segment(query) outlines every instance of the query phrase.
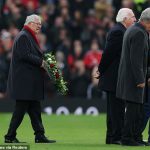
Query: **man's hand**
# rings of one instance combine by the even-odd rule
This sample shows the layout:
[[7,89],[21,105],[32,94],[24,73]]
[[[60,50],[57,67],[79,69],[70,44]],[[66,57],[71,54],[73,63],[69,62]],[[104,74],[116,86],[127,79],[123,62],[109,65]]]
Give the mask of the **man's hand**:
[[149,87],[150,85],[150,78],[149,77],[147,82]]
[[94,78],[99,79],[100,77],[100,72],[97,70],[94,75]]
[[43,59],[41,67],[44,68],[45,64],[45,61]]
[[0,91],[0,98],[4,98],[5,97],[5,93],[1,93]]
[[138,84],[137,87],[144,88],[145,87],[145,83],[140,83],[142,84]]

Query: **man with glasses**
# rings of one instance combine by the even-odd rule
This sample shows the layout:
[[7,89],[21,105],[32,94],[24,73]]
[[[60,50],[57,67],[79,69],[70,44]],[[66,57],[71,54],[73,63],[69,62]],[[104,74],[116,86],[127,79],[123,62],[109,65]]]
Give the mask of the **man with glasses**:
[[8,80],[8,94],[11,98],[15,100],[16,103],[14,111],[11,120],[7,134],[5,136],[5,143],[19,143],[19,141],[16,137],[16,131],[17,129],[20,125],[23,119],[26,112],[28,113],[31,121],[32,127],[34,131],[35,137],[35,143],[53,143],[57,141],[53,140],[50,140],[45,137],[45,131],[42,123],[41,112],[41,106],[40,102],[44,99],[44,81],[43,68],[44,62],[42,58],[42,55],[38,41],[36,37],[36,34],[38,34],[41,28],[41,18],[34,14],[27,17],[23,28],[20,33],[19,33],[15,39],[12,50],[12,56]]

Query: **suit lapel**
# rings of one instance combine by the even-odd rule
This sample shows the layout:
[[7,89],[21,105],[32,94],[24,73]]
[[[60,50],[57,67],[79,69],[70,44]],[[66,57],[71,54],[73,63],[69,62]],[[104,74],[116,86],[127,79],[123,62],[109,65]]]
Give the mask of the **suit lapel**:
[[40,48],[31,35],[31,34],[28,33],[29,37],[30,35],[30,39],[31,39],[34,46],[39,53],[42,54],[41,50],[40,49]]
[[121,23],[118,23],[118,25],[122,30],[123,31],[125,32],[126,30],[125,26]]

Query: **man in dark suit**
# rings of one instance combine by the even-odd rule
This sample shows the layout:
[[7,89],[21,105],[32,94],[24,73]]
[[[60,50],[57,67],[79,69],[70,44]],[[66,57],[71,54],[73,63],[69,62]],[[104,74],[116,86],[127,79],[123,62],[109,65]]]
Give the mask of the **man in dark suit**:
[[41,19],[39,16],[35,15],[31,15],[27,17],[23,30],[19,33],[14,42],[12,50],[13,53],[11,62],[10,67],[8,82],[8,93],[12,99],[14,99],[16,103],[14,111],[11,120],[7,134],[5,136],[5,143],[19,143],[19,141],[16,137],[16,131],[23,119],[26,111],[29,115],[34,132],[35,136],[35,142],[38,143],[52,143],[57,141],[47,139],[44,134],[45,134],[44,128],[42,123],[41,114],[41,106],[40,101],[45,98],[44,97],[44,83],[43,70],[42,68],[44,64],[44,62],[42,58],[42,53],[41,53],[39,44],[37,39],[35,35],[39,33],[41,26]]
[[139,22],[134,24],[133,26],[128,29],[127,30],[124,36],[123,43],[121,58],[119,67],[118,76],[117,88],[116,93],[118,98],[125,100],[126,104],[125,121],[123,130],[122,143],[124,145],[138,146],[144,144],[144,143],[141,138],[141,125],[143,116],[142,115],[143,109],[143,105],[145,94],[145,86],[147,71],[148,60],[149,42],[148,32],[150,32],[150,8],[147,8],[147,9],[143,11],[140,17]]
[[117,23],[109,32],[106,41],[104,52],[102,56],[102,58],[98,68],[99,73],[98,73],[100,78],[99,81],[99,88],[107,92],[107,127],[106,140],[106,144],[120,144],[122,128],[124,123],[124,117],[125,105],[124,101],[120,100],[121,99],[116,98],[116,93],[117,77],[120,59],[120,57],[122,49],[122,43],[124,34],[127,28],[133,24],[136,20],[134,14],[131,9],[125,8],[123,8],[119,10],[119,11],[116,18]]

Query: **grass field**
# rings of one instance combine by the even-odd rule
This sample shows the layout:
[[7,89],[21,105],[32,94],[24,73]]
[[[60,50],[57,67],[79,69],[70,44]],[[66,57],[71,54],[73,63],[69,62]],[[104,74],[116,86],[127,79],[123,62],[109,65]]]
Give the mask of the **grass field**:
[[[58,142],[54,144],[35,144],[34,141],[34,137],[31,125],[28,116],[25,116],[25,117],[21,125],[18,130],[18,133],[17,138],[21,141],[26,141],[29,146],[30,144],[30,150],[127,150],[131,149],[133,150],[137,149],[141,150],[150,149],[150,147],[131,147],[115,145],[106,145],[105,142],[105,129],[106,131],[105,122],[105,115],[101,115],[96,117],[90,116],[76,116],[72,115],[66,116],[63,115],[59,116],[53,115],[49,116],[43,114],[42,117],[46,132],[46,136],[50,138],[50,139],[54,139]],[[0,114],[0,145],[4,144],[3,140],[4,142],[3,136],[7,131],[7,130],[11,116],[10,114]],[[144,133],[144,138],[147,139],[147,132]]]

